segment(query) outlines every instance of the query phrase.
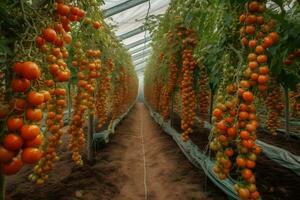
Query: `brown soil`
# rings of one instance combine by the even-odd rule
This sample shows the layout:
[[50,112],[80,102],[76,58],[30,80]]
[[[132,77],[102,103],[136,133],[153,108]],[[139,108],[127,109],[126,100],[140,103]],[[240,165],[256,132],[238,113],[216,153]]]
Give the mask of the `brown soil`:
[[[270,200],[294,200],[299,199],[298,188],[300,181],[300,177],[290,170],[281,166],[268,158],[264,154],[260,154],[258,158],[255,169],[257,180],[257,186],[262,195],[263,199]],[[202,150],[207,153],[208,138],[209,134],[209,130],[204,128],[200,128],[196,123],[195,127],[194,132],[191,136],[191,140]],[[265,141],[266,142],[274,145],[279,144],[278,146],[288,150],[292,150],[295,144],[289,140],[285,139],[281,141],[277,139],[284,136],[273,136],[268,133],[264,132],[260,132],[258,137],[270,138]],[[180,132],[180,119],[178,115],[174,115],[173,122],[173,126],[176,130]],[[232,177],[236,177],[236,174],[232,174]],[[234,165],[233,172],[234,172],[236,168]],[[297,148],[295,149],[299,149],[299,145]],[[298,152],[296,151],[290,151],[293,152]]]
[[300,177],[290,170],[281,166],[275,162],[271,160],[262,154],[258,157],[256,169],[255,171],[257,179],[257,185],[258,189],[262,194],[263,199],[280,200],[294,200],[299,199],[299,193]]
[[149,200],[161,200],[170,199],[175,200],[226,199],[225,195],[209,182],[206,185],[206,178],[203,172],[193,167],[181,152],[173,140],[166,134],[162,132],[160,127],[153,121],[143,104],[137,104],[117,129],[116,133],[111,139],[110,143],[96,153],[95,164],[90,166],[86,164],[82,167],[76,167],[72,161],[66,147],[66,143],[67,135],[64,139],[64,143],[61,149],[61,160],[57,162],[54,170],[49,174],[50,178],[43,187],[39,187],[32,184],[25,179],[31,171],[31,167],[25,167],[18,175],[7,178],[7,200],[73,200],[77,199],[90,200],[138,200],[145,199],[145,193]]
[[[198,125],[200,124],[195,124],[193,130],[194,128],[194,130],[193,134],[190,135],[190,139],[198,146],[200,150],[205,151],[208,149],[208,144],[209,142],[208,135],[210,131],[210,130],[206,128],[202,128]],[[180,123],[181,125],[181,120],[178,114],[173,114],[172,122],[172,126],[180,133],[181,132]]]

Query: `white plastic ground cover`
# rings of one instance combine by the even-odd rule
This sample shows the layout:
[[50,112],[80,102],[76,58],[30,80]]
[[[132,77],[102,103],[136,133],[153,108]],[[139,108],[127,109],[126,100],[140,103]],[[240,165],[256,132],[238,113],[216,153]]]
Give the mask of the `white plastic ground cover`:
[[299,176],[300,176],[300,156],[297,156],[288,151],[278,147],[265,143],[259,140],[257,140],[256,143],[257,144],[263,148],[263,152],[267,157],[276,162],[282,166],[291,170]]
[[146,102],[145,103],[145,104],[154,120],[163,128],[166,133],[170,135],[180,148],[184,155],[188,158],[190,162],[198,168],[203,170],[205,173],[213,183],[228,195],[229,199],[234,199],[238,200],[239,198],[237,194],[234,189],[235,180],[229,178],[223,181],[219,179],[218,178],[212,170],[214,163],[214,161],[200,151],[199,149],[192,141],[184,142],[181,139],[181,135],[174,129],[170,126],[170,122],[164,122],[163,118],[157,113],[152,111],[152,109],[148,106]]
[[[264,142],[257,139],[255,143],[262,147],[263,151],[264,154],[270,159],[274,161],[282,166],[291,170],[296,174],[299,176],[300,176],[300,156],[298,156],[282,148],[274,146],[275,145],[268,144]],[[210,124],[207,122],[205,122],[205,128],[210,129],[212,128],[211,124]],[[198,117],[197,120],[199,120]]]
[[130,111],[132,108],[136,103],[136,101],[134,101],[134,103],[130,106],[126,112],[122,114],[119,118],[115,119],[109,126],[108,129],[98,133],[94,133],[93,138],[93,145],[96,146],[100,143],[108,143],[109,141],[109,137],[110,135],[115,133],[115,129],[118,125],[123,119]]

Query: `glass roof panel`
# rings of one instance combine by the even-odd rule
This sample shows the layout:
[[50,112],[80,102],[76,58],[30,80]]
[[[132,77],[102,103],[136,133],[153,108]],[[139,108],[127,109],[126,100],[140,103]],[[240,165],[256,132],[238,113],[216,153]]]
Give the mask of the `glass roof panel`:
[[[120,35],[135,29],[136,28],[144,24],[148,9],[149,5],[148,1],[137,6],[128,9],[112,16],[105,20],[109,23],[116,26],[116,35]],[[149,15],[154,15],[161,14],[165,13],[166,10],[170,1],[171,0],[151,0],[151,7],[149,11]],[[106,3],[108,3],[112,0],[107,0]],[[121,4],[124,1],[120,1]]]
[[[127,45],[140,40],[145,38],[145,32],[141,32],[143,33],[140,33],[132,37],[126,39],[121,42],[125,45]],[[146,31],[146,37],[149,37],[149,33],[150,32]]]
[[[149,7],[149,1],[148,1],[123,11],[105,19],[106,23],[113,25],[115,33],[118,36],[127,33],[138,28],[139,27],[144,25]],[[171,0],[150,0],[150,6],[149,15],[155,15],[164,14],[166,11]],[[128,45],[145,38],[145,32],[141,32],[131,37],[125,39],[121,42],[125,45]],[[134,47],[130,48],[130,52],[134,54],[145,51],[147,49],[151,48],[148,44],[152,41],[147,41],[146,43],[140,44]],[[105,0],[105,4],[102,8],[103,10],[111,8],[129,0]],[[140,58],[134,61],[136,65],[137,69],[141,69],[147,64],[142,62],[147,59],[149,55],[145,55],[145,57]],[[139,70],[138,72],[140,76],[143,72],[143,70]],[[146,37],[149,37],[149,33],[150,32],[146,31]]]
[[111,8],[122,3],[126,2],[128,0],[107,0],[103,3],[105,4],[101,7],[105,10],[106,9],[107,9]]

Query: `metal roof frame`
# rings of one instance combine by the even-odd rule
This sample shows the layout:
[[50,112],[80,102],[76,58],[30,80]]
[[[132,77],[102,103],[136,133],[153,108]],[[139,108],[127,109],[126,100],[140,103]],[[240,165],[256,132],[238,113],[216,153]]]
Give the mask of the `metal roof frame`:
[[135,70],[135,71],[139,71],[143,69],[145,69],[146,65],[140,65],[140,67],[136,67]]
[[140,63],[142,64],[135,65],[135,69],[140,68],[142,67],[140,66],[145,67],[146,67],[146,63]]
[[131,53],[132,55],[144,50],[151,48],[150,45],[150,43],[146,43],[146,44],[134,50],[128,52]]
[[146,31],[145,26],[141,26],[137,28],[126,33],[122,34],[118,36],[117,36],[119,40],[124,40],[128,38],[132,37],[145,31],[145,29]]
[[135,72],[140,72],[141,73],[145,71],[145,70],[144,66],[143,68],[138,68],[140,69],[135,70]]
[[[145,59],[141,59],[140,61],[136,62],[133,63],[134,66],[137,66],[143,63],[146,63],[148,59],[147,58]],[[137,61],[136,59],[135,61]]]
[[153,49],[148,45],[144,46],[143,44],[143,46],[131,52],[128,52],[133,56],[134,56],[140,53],[141,52],[147,51]]
[[137,60],[143,57],[149,56],[150,52],[151,54],[152,49],[147,49],[149,50],[141,51],[141,52],[134,55],[132,57],[133,60]]
[[149,37],[145,37],[147,38],[144,38],[140,40],[136,41],[125,46],[125,48],[130,49],[137,46],[147,42],[151,40],[151,38]]
[[113,7],[105,10],[103,11],[105,18],[107,18],[114,15],[131,8],[146,2],[150,0],[129,0],[125,2],[124,2]]
[[135,64],[135,62],[139,63],[139,61],[144,60],[142,59],[147,60],[150,56],[149,57],[150,54],[147,55],[143,56],[138,57],[140,58],[133,59],[133,63]]

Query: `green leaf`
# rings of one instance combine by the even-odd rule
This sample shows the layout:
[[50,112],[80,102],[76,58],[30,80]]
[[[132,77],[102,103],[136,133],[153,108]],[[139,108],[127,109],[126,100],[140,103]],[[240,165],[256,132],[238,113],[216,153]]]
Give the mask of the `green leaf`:
[[280,74],[279,77],[279,81],[283,87],[287,87],[292,90],[295,91],[296,91],[297,87],[296,87],[299,82],[300,82],[300,78],[297,74],[289,72],[283,69],[282,69]]

